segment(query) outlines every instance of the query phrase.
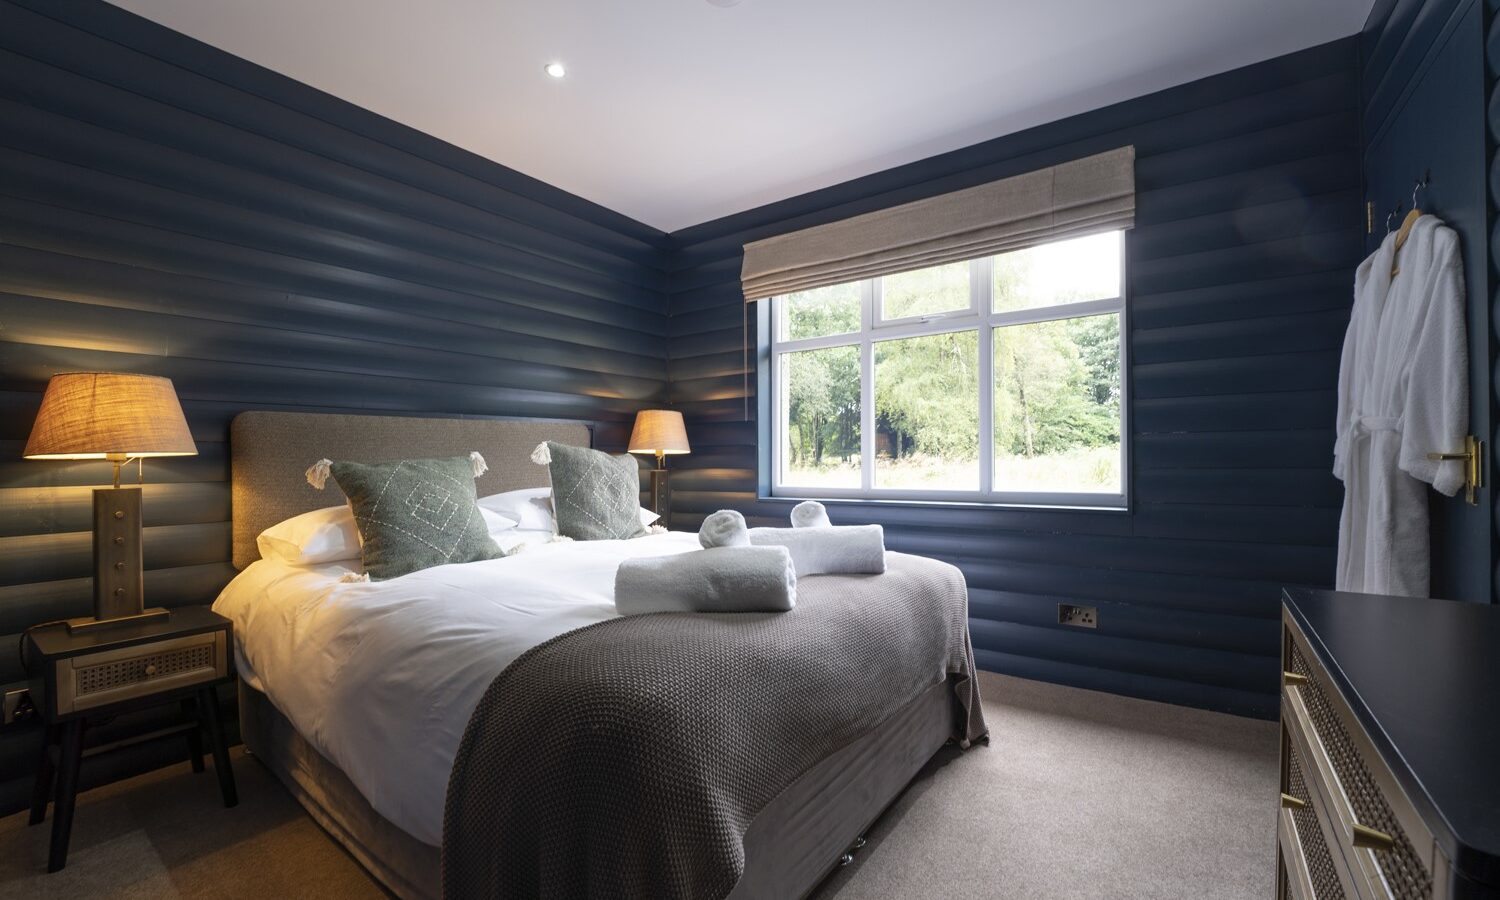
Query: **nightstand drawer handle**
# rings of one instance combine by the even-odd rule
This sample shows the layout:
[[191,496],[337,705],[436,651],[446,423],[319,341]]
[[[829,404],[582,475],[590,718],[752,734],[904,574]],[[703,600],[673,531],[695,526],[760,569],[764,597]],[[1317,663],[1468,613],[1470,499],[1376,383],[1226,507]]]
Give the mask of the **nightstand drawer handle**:
[[1281,807],[1288,809],[1300,809],[1305,808],[1306,804],[1304,800],[1282,792],[1281,797]]
[[145,665],[144,669],[144,673],[147,677],[154,676],[157,672],[157,666],[153,663]]
[[1287,671],[1283,671],[1283,680],[1284,684],[1290,686],[1307,684],[1308,680],[1307,677],[1298,673]]
[[1356,847],[1382,852],[1387,852],[1395,849],[1396,843],[1393,837],[1387,833],[1353,822],[1352,827],[1351,843]]

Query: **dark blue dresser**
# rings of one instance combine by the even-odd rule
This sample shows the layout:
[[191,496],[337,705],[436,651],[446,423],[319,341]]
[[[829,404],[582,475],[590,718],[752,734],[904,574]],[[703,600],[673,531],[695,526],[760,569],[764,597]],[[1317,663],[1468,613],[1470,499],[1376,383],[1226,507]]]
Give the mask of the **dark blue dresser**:
[[1500,898],[1500,608],[1447,601],[1290,589],[1284,592],[1281,810],[1278,822],[1278,897],[1302,900]]

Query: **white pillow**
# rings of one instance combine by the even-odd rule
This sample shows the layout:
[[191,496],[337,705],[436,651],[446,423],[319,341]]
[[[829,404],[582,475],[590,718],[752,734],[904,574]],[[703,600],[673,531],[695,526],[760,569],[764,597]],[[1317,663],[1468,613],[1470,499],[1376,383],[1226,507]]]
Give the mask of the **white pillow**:
[[[312,565],[361,558],[362,541],[350,507],[345,505],[320,509],[289,518],[263,531],[257,538],[257,546],[262,557],[296,565]],[[480,508],[488,531],[492,536],[516,527],[516,521],[502,514]]]
[[[551,487],[509,491],[480,498],[476,501],[481,510],[489,510],[516,520],[518,529],[556,532],[556,523],[551,504]],[[642,527],[648,527],[661,517],[647,508],[639,508]]]
[[296,565],[309,565],[360,558],[361,540],[350,508],[346,504],[316,510],[291,517],[263,531],[257,538],[257,546],[262,557]]
[[481,509],[502,515],[516,522],[516,527],[523,530],[536,530],[555,531],[555,522],[550,503],[550,487],[509,491],[480,498],[476,502]]

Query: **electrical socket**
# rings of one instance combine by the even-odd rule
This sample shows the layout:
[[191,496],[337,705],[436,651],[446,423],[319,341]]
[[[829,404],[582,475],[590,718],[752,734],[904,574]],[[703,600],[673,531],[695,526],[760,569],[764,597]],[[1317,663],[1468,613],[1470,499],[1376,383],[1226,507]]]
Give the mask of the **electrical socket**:
[[1097,608],[1090,606],[1086,606],[1066,604],[1058,604],[1058,624],[1089,628],[1097,628]]
[[34,712],[28,689],[24,688],[13,688],[4,690],[3,701],[3,720],[0,720],[0,724],[9,725],[17,721],[30,717]]

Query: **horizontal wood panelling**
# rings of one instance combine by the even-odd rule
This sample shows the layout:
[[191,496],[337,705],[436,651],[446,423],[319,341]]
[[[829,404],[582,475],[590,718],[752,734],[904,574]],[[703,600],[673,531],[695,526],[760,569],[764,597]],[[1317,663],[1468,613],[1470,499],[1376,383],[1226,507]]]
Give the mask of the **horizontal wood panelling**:
[[[228,427],[235,414],[251,409],[574,418],[593,421],[598,445],[622,450],[635,410],[666,401],[669,258],[666,235],[99,2],[72,4],[0,0],[0,685],[23,678],[12,648],[27,625],[92,611],[91,491],[111,477],[107,463],[20,460],[47,377],[68,369],[145,372],[173,378],[200,453],[195,457],[145,461],[146,601],[167,607],[211,602],[230,577]],[[0,815],[17,807],[34,761],[35,737],[25,728],[0,734]],[[171,747],[149,746],[126,752],[114,766],[125,772],[162,762]],[[149,727],[149,714],[120,727]]]
[[[1373,252],[1389,231],[1382,225],[1394,209],[1393,226],[1412,205],[1439,218],[1456,238],[1460,253],[1466,309],[1468,380],[1468,432],[1479,437],[1493,433],[1496,417],[1496,311],[1494,304],[1496,237],[1494,195],[1497,97],[1493,89],[1497,50],[1494,0],[1381,0],[1372,10],[1362,33],[1362,155],[1365,195],[1374,207],[1374,230],[1366,239],[1366,250]],[[1431,495],[1431,527],[1430,594],[1468,602],[1494,602],[1499,581],[1494,478],[1490,488],[1477,492],[1474,503]],[[1412,188],[1420,180],[1425,188],[1415,197]]]
[[[1014,674],[1258,715],[1275,713],[1278,589],[1282,583],[1329,584],[1335,553],[1340,486],[1330,474],[1335,380],[1362,232],[1357,47],[1348,39],[675,233],[670,334],[671,401],[687,415],[695,454],[675,466],[674,527],[691,527],[716,508],[735,507],[757,524],[785,523],[789,501],[757,499],[757,425],[745,418],[739,251],[744,242],[967,186],[1131,142],[1137,149],[1137,226],[1128,239],[1131,341],[1132,508],[1128,513],[855,502],[829,504],[835,522],[883,522],[889,547],[948,560],[964,570],[971,589],[971,627],[980,665]],[[1058,602],[1096,603],[1100,628],[1087,632],[1056,625]]]

